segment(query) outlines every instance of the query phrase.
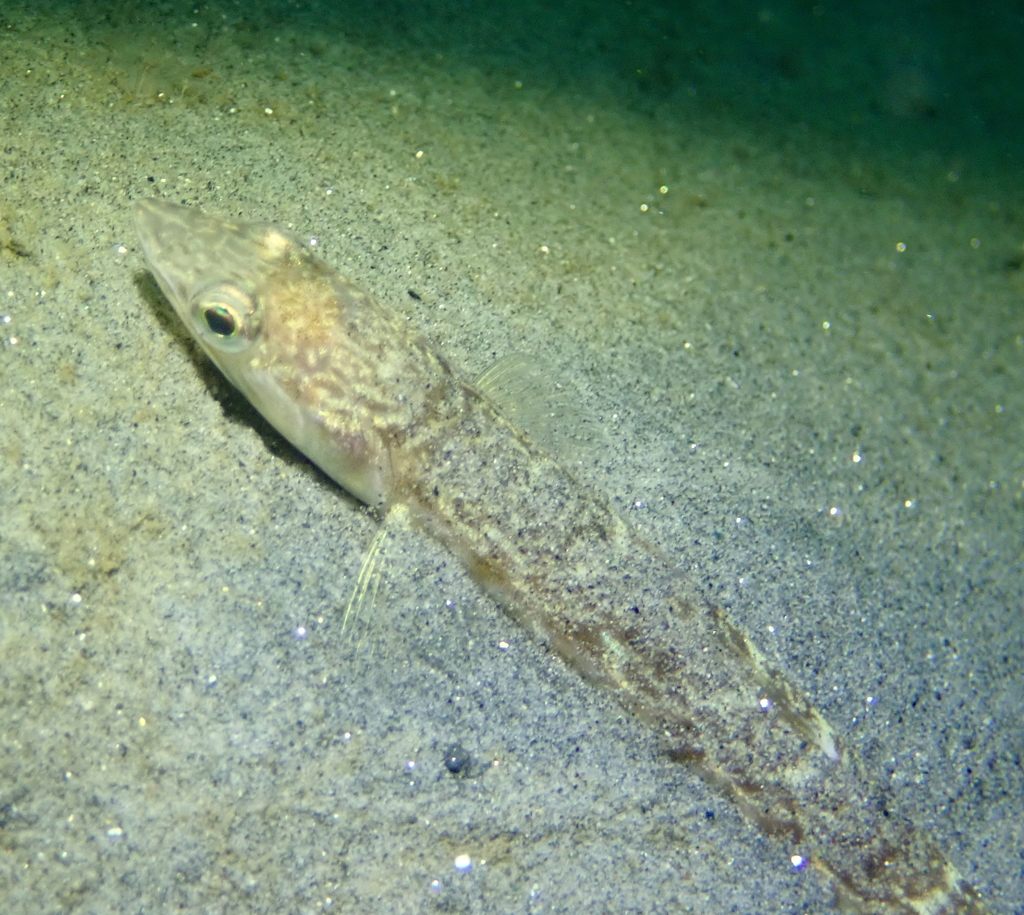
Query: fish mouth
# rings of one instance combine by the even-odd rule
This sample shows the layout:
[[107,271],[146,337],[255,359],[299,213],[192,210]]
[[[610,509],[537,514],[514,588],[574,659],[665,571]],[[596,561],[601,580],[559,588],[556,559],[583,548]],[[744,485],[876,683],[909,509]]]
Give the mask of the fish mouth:
[[179,313],[187,300],[187,282],[192,270],[193,255],[189,229],[182,217],[187,208],[156,198],[147,198],[137,202],[133,209],[135,225],[144,258],[159,287],[169,301]]

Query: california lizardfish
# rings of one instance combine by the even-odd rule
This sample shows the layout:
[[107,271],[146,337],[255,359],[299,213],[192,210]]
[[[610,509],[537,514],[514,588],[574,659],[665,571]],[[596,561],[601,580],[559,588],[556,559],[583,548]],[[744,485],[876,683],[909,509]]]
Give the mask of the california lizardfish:
[[501,609],[546,644],[587,681],[612,693],[622,706],[654,727],[672,758],[693,768],[779,843],[788,859],[809,864],[831,881],[840,910],[875,915],[979,915],[989,910],[932,840],[900,813],[893,792],[869,771],[791,681],[768,662],[744,631],[687,587],[672,561],[643,539],[611,508],[505,418],[483,394],[459,378],[418,332],[287,234],[271,227],[212,216],[162,199],[145,199],[135,206],[137,228],[148,265],[176,312],[218,368],[286,438],[346,490],[383,514],[401,511],[412,525],[450,550]]

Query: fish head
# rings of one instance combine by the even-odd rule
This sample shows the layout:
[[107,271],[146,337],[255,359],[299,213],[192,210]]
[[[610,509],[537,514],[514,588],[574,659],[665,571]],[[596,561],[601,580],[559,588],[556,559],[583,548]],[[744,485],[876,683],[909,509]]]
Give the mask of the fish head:
[[280,433],[354,496],[372,506],[384,506],[389,500],[391,469],[387,424],[380,421],[384,413],[380,399],[382,362],[375,343],[382,335],[380,306],[293,237],[271,226],[226,219],[158,198],[146,198],[135,205],[135,220],[146,261],[166,298],[205,353]]

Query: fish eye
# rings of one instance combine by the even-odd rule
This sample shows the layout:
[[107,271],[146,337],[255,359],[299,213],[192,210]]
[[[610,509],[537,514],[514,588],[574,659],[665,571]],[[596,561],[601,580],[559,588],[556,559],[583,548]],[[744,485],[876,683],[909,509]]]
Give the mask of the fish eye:
[[247,347],[256,337],[260,328],[261,310],[256,296],[238,284],[230,282],[218,282],[201,290],[193,297],[191,305],[192,320],[195,332],[205,344],[222,351],[239,351]]
[[204,312],[205,323],[210,331],[218,336],[225,337],[232,336],[238,330],[238,323],[233,313],[222,305],[208,306]]

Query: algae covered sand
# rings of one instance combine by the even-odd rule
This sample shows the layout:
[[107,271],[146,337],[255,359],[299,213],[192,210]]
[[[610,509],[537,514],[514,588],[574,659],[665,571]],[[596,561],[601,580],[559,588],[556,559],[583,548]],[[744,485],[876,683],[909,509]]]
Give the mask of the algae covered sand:
[[[272,434],[193,348],[146,274],[131,228],[130,201],[154,193],[314,236],[322,255],[413,322],[470,378],[510,352],[536,353],[563,372],[602,431],[576,470],[664,548],[784,666],[853,745],[891,779],[899,803],[932,830],[997,913],[1017,912],[1023,897],[1021,739],[1024,284],[1019,168],[999,54],[1013,50],[993,11],[972,45],[989,53],[958,59],[953,23],[792,9],[690,11],[458,6],[337,10],[264,6],[130,11],[112,21],[85,4],[4,10],[0,94],[0,378],[0,891],[10,911],[221,911],[781,911],[821,910],[828,895],[636,726],[514,629],[443,552],[414,536],[394,538],[374,609],[343,631],[340,620],[377,523]],[[453,746],[470,761],[455,775],[444,764]]]

